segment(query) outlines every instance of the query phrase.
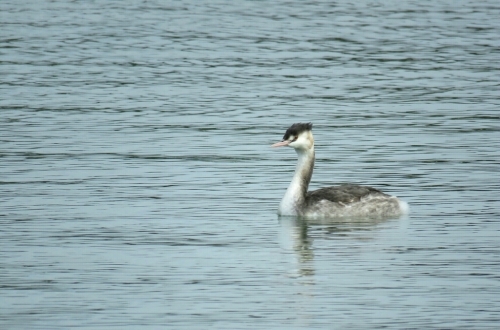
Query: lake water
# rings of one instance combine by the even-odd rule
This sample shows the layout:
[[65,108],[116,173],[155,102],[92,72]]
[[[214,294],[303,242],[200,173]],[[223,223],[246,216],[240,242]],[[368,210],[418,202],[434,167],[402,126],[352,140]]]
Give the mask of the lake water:
[[[496,329],[500,323],[500,4],[496,1],[349,2],[307,1],[9,1],[0,2],[0,328],[5,329],[399,329]],[[344,182],[373,185],[408,202],[412,213],[404,218],[384,221],[304,221],[276,216],[278,204],[290,180],[297,158],[292,149],[270,149],[292,122],[314,122],[317,161],[311,189]]]

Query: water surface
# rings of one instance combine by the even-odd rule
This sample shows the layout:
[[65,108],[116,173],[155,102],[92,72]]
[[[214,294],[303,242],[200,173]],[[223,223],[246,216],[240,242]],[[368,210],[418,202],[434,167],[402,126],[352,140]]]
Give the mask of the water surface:
[[[0,5],[0,295],[0,325],[6,329],[140,329],[361,329],[495,329],[500,321],[500,194],[499,175],[500,109],[500,6],[494,1],[452,3],[444,1],[362,3],[318,1],[195,2],[127,1],[2,1]],[[410,203],[410,216],[386,221],[337,221],[311,222],[277,217],[276,209],[292,175],[296,157],[291,149],[272,150],[268,145],[280,140],[288,125],[301,121],[314,122],[317,160],[311,189],[344,182],[370,184]]]

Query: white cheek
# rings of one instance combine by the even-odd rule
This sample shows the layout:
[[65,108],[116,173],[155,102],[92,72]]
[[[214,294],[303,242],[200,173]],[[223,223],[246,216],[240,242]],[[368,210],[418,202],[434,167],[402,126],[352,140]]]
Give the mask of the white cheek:
[[296,140],[289,144],[291,146],[295,148],[303,148],[304,146],[304,141],[300,139],[299,139],[297,140]]

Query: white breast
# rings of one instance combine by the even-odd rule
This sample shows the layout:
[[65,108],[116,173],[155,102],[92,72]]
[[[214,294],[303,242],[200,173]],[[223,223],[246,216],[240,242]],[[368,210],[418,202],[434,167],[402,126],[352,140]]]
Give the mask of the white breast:
[[295,204],[293,200],[289,198],[287,199],[285,194],[285,196],[281,201],[278,211],[279,216],[280,215],[289,216],[294,216],[298,215],[297,211],[295,207]]

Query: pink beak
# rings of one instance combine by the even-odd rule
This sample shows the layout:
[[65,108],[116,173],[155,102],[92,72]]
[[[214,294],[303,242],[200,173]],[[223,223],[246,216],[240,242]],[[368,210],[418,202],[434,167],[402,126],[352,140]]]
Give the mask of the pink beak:
[[270,146],[273,147],[280,147],[289,145],[292,141],[286,140],[285,141],[281,141],[276,143]]

